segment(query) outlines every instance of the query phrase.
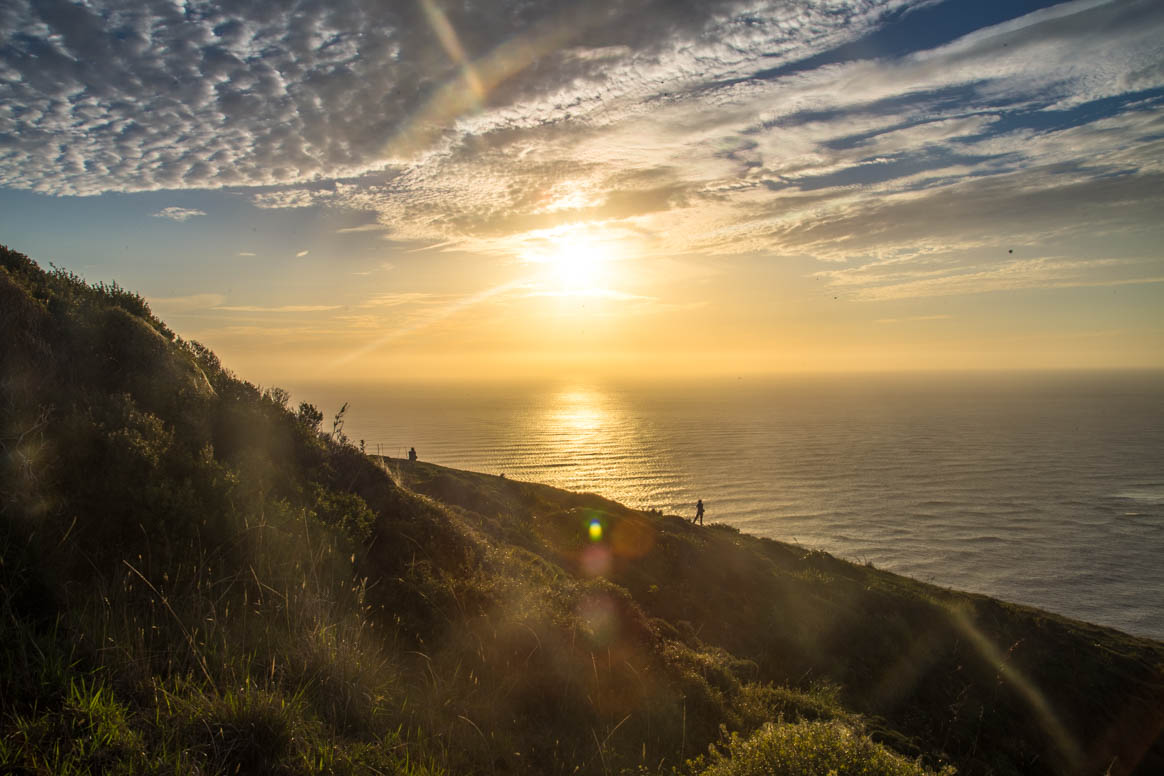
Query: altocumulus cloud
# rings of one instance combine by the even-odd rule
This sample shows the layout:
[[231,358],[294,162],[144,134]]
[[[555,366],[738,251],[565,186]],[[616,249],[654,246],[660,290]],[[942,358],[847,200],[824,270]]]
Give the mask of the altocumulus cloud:
[[269,0],[244,3],[96,0],[81,5],[61,0],[11,0],[0,11],[5,44],[0,51],[0,94],[6,146],[1,184],[61,194],[273,184],[352,174],[384,167],[387,142],[424,111],[443,85],[460,80],[463,62],[452,56],[446,29],[457,31],[456,49],[472,60],[515,40],[530,43],[505,63],[489,94],[475,96],[465,110],[503,107],[529,97],[551,98],[565,83],[601,83],[602,60],[537,48],[538,39],[587,46],[612,38],[652,61],[666,53],[668,36],[700,36],[722,11],[739,4],[708,2],[702,9],[674,8],[664,0],[647,0],[632,12],[622,12],[619,0],[598,0],[579,13],[569,0],[550,0],[536,6],[514,0],[491,3],[453,2],[437,14],[445,23],[434,24],[433,2],[368,3],[357,0],[293,3]]
[[199,216],[206,216],[205,212],[201,210],[177,207],[172,207],[165,208],[158,212],[151,214],[155,217],[164,218],[180,222],[183,222],[191,218]]
[[699,3],[544,0],[415,2],[248,3],[9,0],[0,11],[0,185],[63,194],[186,188],[259,187],[251,201],[262,208],[342,207],[371,211],[395,240],[449,241],[484,252],[512,249],[513,241],[579,222],[596,222],[634,237],[644,252],[807,254],[848,265],[827,281],[860,285],[862,298],[1087,281],[1105,268],[1063,257],[1037,264],[984,263],[973,251],[1005,240],[1028,245],[1081,232],[1151,233],[1164,203],[1164,5],[1154,0],[1073,0],[1025,13],[987,2],[977,18],[934,0],[737,0]]

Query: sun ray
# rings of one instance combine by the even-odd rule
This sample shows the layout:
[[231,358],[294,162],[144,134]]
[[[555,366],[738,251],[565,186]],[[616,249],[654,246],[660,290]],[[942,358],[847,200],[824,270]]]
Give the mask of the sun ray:
[[330,367],[341,366],[366,355],[388,343],[406,336],[472,307],[524,285],[524,281],[514,281],[496,286],[458,300],[448,305],[439,308],[423,318],[410,325],[391,330],[374,340],[332,361]]

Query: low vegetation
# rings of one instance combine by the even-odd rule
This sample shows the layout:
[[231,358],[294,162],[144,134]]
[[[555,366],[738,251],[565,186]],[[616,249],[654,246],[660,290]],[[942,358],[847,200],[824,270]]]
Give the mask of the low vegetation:
[[134,293],[41,268],[20,254],[0,248],[0,682],[0,771],[19,773],[254,773],[819,774],[1155,773],[1164,769],[1164,646],[1034,610],[938,588],[720,526],[696,527],[679,518],[632,510],[598,497],[429,465],[366,456],[343,435],[342,418],[238,379],[206,348],[175,336]]

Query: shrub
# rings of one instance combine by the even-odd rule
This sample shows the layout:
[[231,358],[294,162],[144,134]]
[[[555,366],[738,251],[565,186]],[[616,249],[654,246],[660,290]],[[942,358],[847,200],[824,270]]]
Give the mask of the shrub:
[[[838,722],[804,722],[790,724],[782,723],[767,723],[751,737],[741,738],[734,733],[728,741],[724,752],[714,751],[711,765],[701,772],[703,776],[920,776],[934,775],[934,771],[889,750],[853,728]],[[937,772],[939,776],[953,776],[955,770],[948,766]]]

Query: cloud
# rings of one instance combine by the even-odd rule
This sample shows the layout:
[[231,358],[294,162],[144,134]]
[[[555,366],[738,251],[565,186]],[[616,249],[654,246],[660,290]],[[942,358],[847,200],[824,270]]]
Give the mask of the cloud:
[[612,289],[595,288],[567,290],[533,290],[527,293],[526,297],[573,297],[602,299],[618,301],[655,301],[654,297],[633,294]]
[[263,306],[250,306],[246,305],[232,306],[219,305],[214,308],[221,311],[238,312],[265,313],[296,313],[329,311],[339,309],[340,305],[286,305],[269,307]]
[[301,250],[296,253],[296,257],[299,258],[306,256],[311,252],[308,250]]
[[214,308],[223,303],[226,299],[225,295],[214,293],[203,293],[176,297],[149,297],[148,301],[152,308],[158,311],[164,311],[170,314],[184,313],[199,310],[206,310]]
[[433,303],[441,302],[444,298],[433,294],[421,292],[395,292],[377,295],[366,300],[357,306],[365,308],[378,307],[394,307],[412,304]]
[[[643,100],[622,100],[617,89],[591,101],[577,92],[569,103],[574,116],[562,118],[543,98],[461,121],[465,138],[398,169],[387,182],[336,188],[335,200],[394,224],[394,237],[504,251],[523,235],[565,224],[587,222],[622,228],[639,250],[654,253],[804,253],[842,261],[860,252],[924,254],[996,240],[1031,240],[1073,229],[1095,232],[1150,229],[1157,209],[1164,128],[1159,99],[1120,90],[1164,84],[1150,66],[1155,32],[1164,33],[1164,15],[1147,4],[1070,3],[896,59],[857,59],[790,71],[785,76],[702,81],[660,81]],[[710,70],[743,69],[743,60],[710,60]],[[792,42],[789,59],[816,51]]]
[[[845,6],[826,0],[790,5],[762,0],[678,4],[664,0],[595,0],[582,7],[568,0],[475,2],[456,0],[440,4],[372,3],[349,0],[292,8],[274,0],[227,6],[198,2],[196,12],[163,0],[130,4],[109,0],[95,0],[82,6],[13,0],[0,20],[9,43],[0,54],[0,104],[22,107],[5,113],[9,153],[0,184],[61,194],[292,184],[351,177],[384,169],[402,158],[392,139],[424,140],[413,152],[422,155],[489,130],[591,119],[600,104],[622,100],[623,107],[657,99],[709,78],[736,78],[825,49],[866,32],[901,9],[926,4],[915,0],[865,0]],[[292,198],[270,193],[257,199],[261,206],[304,206],[314,198],[300,188]]]
[[383,262],[377,267],[371,268],[367,270],[353,272],[352,275],[363,276],[368,276],[378,272],[395,270],[396,265],[390,262]]
[[323,191],[312,191],[304,189],[290,189],[286,190],[257,193],[251,197],[252,204],[261,209],[290,209],[311,207],[325,201],[331,196],[329,192]]
[[874,323],[883,324],[888,324],[942,320],[950,319],[954,316],[941,314],[943,315],[934,315],[912,316],[896,318],[885,318],[877,319]]
[[271,0],[228,6],[200,4],[189,14],[162,0],[132,4],[95,0],[83,6],[12,0],[0,16],[8,45],[0,50],[0,185],[53,193],[257,187],[249,199],[257,208],[343,208],[375,220],[340,232],[380,231],[393,240],[511,256],[545,231],[586,223],[614,235],[637,256],[708,254],[810,255],[852,269],[892,259],[925,273],[936,255],[948,263],[942,274],[861,287],[860,295],[954,293],[952,289],[1063,282],[1079,266],[1017,265],[1006,273],[969,255],[976,249],[1102,234],[1128,235],[1159,244],[1164,189],[1164,70],[1159,54],[1164,7],[1152,0],[1074,0],[1025,14],[1020,4],[963,16],[929,0],[738,0],[698,3],[557,0],[371,4],[349,0],[291,8]]
[[246,324],[211,327],[199,331],[199,336],[208,340],[221,341],[227,338],[236,338],[244,342],[261,341],[273,347],[316,342],[333,345],[350,337],[353,332],[346,326],[320,326],[304,323],[293,323],[286,325],[278,326]]
[[208,215],[204,211],[196,209],[192,209],[177,207],[167,207],[156,213],[152,214],[155,217],[165,218],[179,222],[183,222],[193,217]]
[[380,232],[389,231],[391,227],[377,222],[351,227],[341,228],[335,231],[340,234],[369,232]]
[[1106,258],[1085,260],[1051,257],[974,264],[933,261],[919,267],[916,262],[887,262],[819,273],[834,285],[848,289],[852,298],[864,301],[880,301],[926,297],[935,297],[1028,289],[1095,287],[1160,283],[1164,281],[1156,261]]
[[237,252],[237,256],[242,257],[254,257],[258,254],[247,251]]
[[353,329],[372,330],[379,330],[383,328],[384,322],[379,316],[364,314],[358,315],[337,315],[336,320],[342,322]]

